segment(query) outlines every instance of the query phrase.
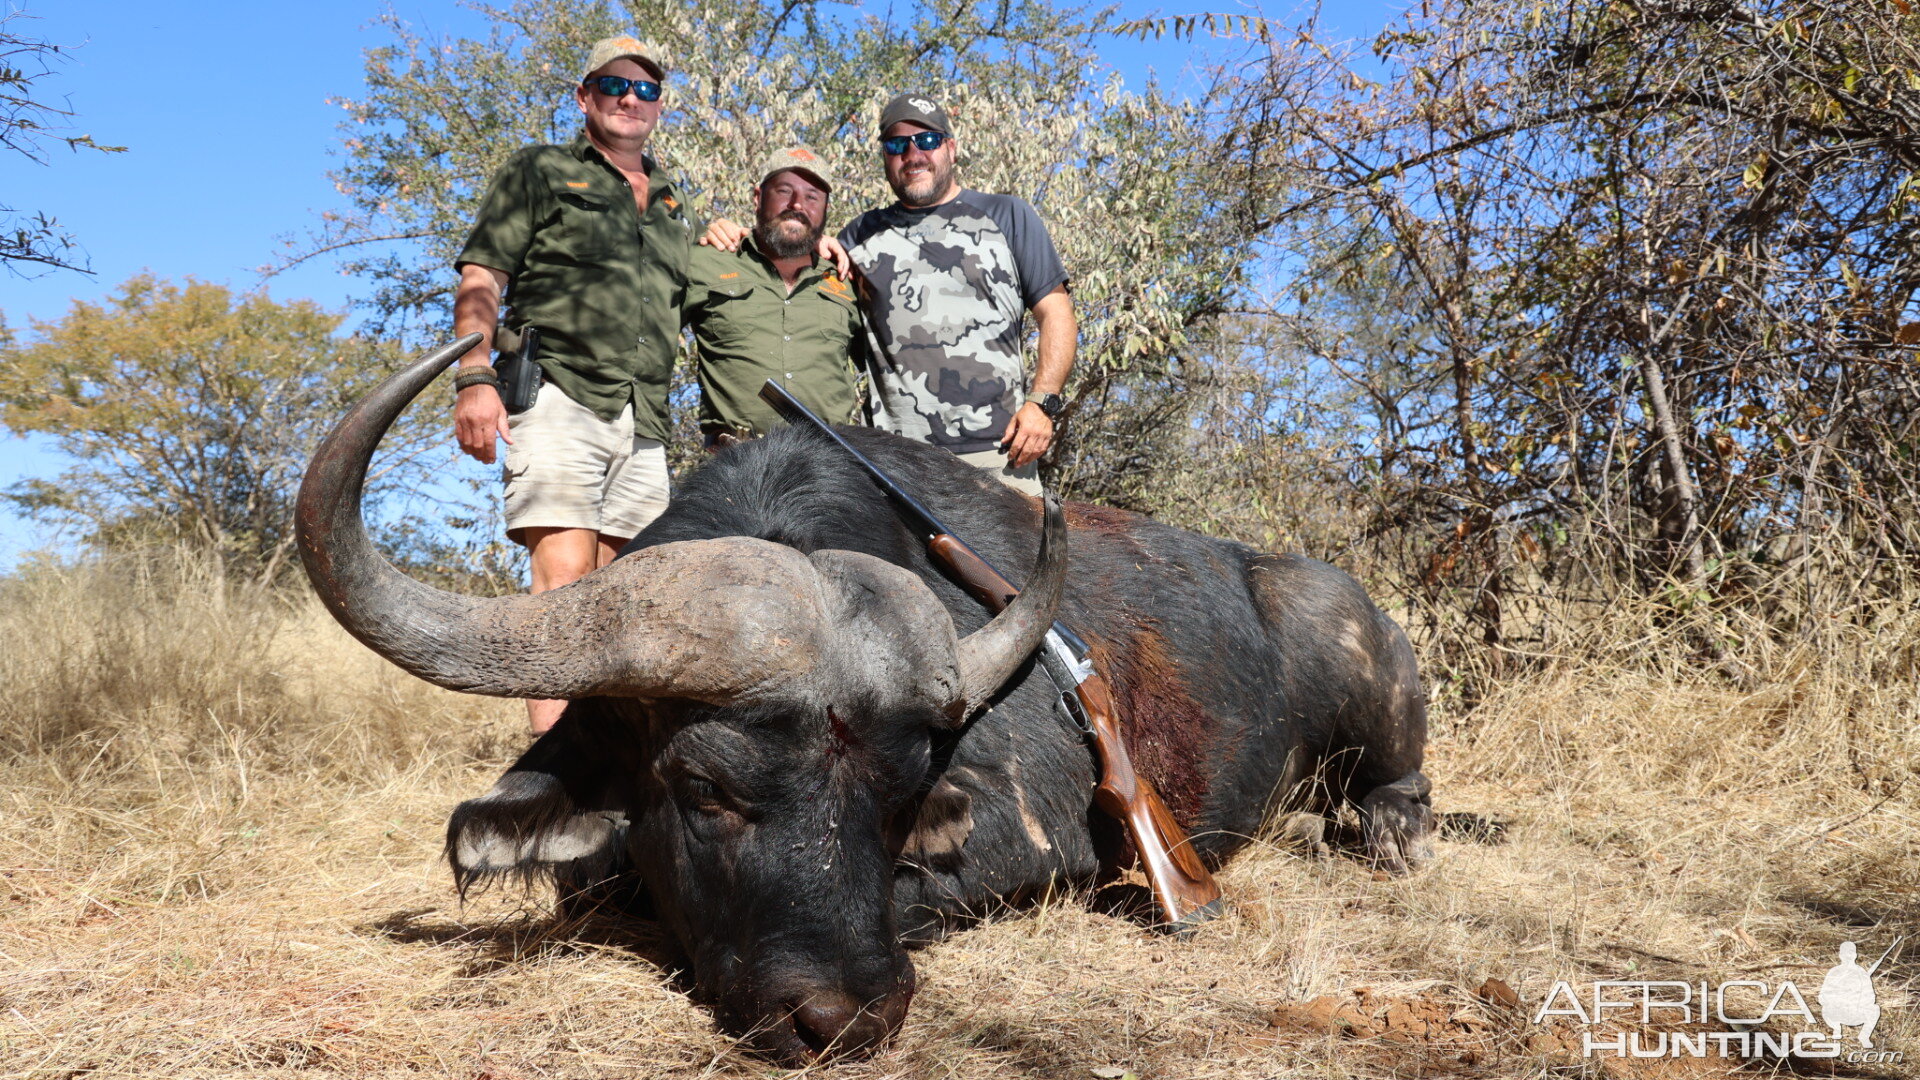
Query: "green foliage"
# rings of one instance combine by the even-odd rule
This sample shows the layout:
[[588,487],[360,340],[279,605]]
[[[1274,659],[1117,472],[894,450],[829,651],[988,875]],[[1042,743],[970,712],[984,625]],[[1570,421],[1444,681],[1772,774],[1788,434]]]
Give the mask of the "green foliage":
[[[1911,345],[1920,341],[1920,241],[1911,206],[1920,155],[1920,21],[1908,4],[1868,0],[1679,6],[1595,0],[1516,5],[1436,0],[1378,39],[1372,60],[1339,57],[1307,37],[1275,49],[1237,94],[1233,160],[1248,173],[1271,167],[1297,183],[1265,193],[1259,219],[1309,260],[1287,283],[1303,310],[1298,340],[1310,363],[1365,391],[1381,417],[1380,443],[1355,445],[1353,478],[1370,509],[1365,534],[1387,540],[1433,635],[1458,659],[1539,655],[1575,601],[1609,602],[1624,590],[1666,600],[1675,619],[1736,605],[1794,633],[1816,634],[1827,618],[1907,588],[1920,557],[1920,496],[1910,465],[1920,432]],[[1720,655],[1715,630],[1694,639],[1709,660]]]
[[[1233,217],[1239,195],[1232,178],[1212,167],[1205,105],[1170,101],[1151,87],[1136,93],[1100,76],[1094,45],[1105,25],[1098,19],[1036,3],[907,6],[885,21],[823,4],[731,0],[699,5],[643,0],[620,5],[566,0],[488,8],[495,24],[488,40],[427,41],[391,15],[384,22],[394,41],[368,52],[366,97],[344,102],[347,161],[334,177],[354,209],[330,221],[311,253],[345,251],[347,268],[376,282],[375,318],[393,326],[443,326],[454,277],[450,267],[488,177],[507,156],[528,143],[565,141],[580,127],[571,93],[592,40],[626,30],[664,46],[670,68],[667,105],[655,151],[687,178],[706,215],[747,219],[753,171],[772,149],[798,141],[816,149],[842,181],[828,219],[833,229],[866,208],[891,202],[874,141],[877,110],[896,91],[921,88],[941,99],[956,120],[964,184],[1028,198],[1046,221],[1073,276],[1081,331],[1081,356],[1069,395],[1089,423],[1112,397],[1111,384],[1163,378],[1189,349],[1188,331],[1240,290],[1250,239]],[[1064,479],[1070,484],[1102,474],[1098,459]]]
[[[109,549],[151,542],[180,542],[217,553],[250,573],[271,577],[287,564],[292,551],[291,506],[300,476],[317,444],[348,406],[388,373],[392,357],[366,340],[335,336],[344,318],[303,300],[282,304],[261,293],[235,295],[227,287],[190,280],[179,285],[143,275],[130,280],[103,304],[76,301],[63,319],[33,324],[25,342],[10,334],[0,342],[0,424],[16,435],[40,434],[74,461],[56,480],[23,481],[1,496],[31,513],[83,527],[92,543]],[[376,473],[390,483],[404,473],[429,436],[439,442],[441,415],[414,410],[389,437]]]
[[[90,149],[108,153],[124,152],[125,147],[98,144],[91,135],[67,133],[65,123],[73,114],[36,97],[37,83],[52,73],[51,61],[65,58],[61,46],[26,34],[19,23],[30,18],[24,11],[10,9],[0,15],[0,148],[40,164],[46,164],[49,144],[63,144],[70,150]],[[17,274],[27,265],[87,271],[73,237],[42,211],[20,211],[10,205],[0,203],[0,265]]]
[[1165,17],[1151,17],[1130,21],[1115,27],[1114,33],[1144,40],[1148,38],[1195,39],[1203,29],[1211,37],[1228,39],[1257,40],[1263,43],[1271,42],[1279,26],[1274,20],[1258,16],[1224,13],[1199,13],[1194,15]]

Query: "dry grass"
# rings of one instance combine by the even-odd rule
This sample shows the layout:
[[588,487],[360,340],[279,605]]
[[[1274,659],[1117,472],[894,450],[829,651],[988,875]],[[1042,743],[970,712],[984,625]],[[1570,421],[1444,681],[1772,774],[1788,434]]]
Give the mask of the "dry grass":
[[[164,561],[29,572],[0,588],[0,888],[0,1076],[417,1075],[456,1077],[761,1076],[779,1071],[735,1051],[659,969],[646,929],[552,924],[543,901],[496,895],[460,907],[437,852],[451,804],[484,788],[522,742],[518,705],[441,693],[398,673],[343,636],[315,606],[227,588],[189,564]],[[970,931],[916,955],[924,986],[901,1038],[875,1061],[808,1070],[838,1077],[1085,1077],[1107,1065],[1165,1078],[1601,1075],[1525,1038],[1532,1028],[1471,992],[1496,976],[1536,1003],[1553,979],[1749,977],[1816,985],[1841,940],[1858,939],[1867,960],[1900,934],[1920,934],[1920,756],[1914,679],[1875,684],[1865,676],[1877,658],[1913,644],[1907,625],[1860,637],[1856,654],[1774,655],[1749,691],[1628,666],[1566,665],[1508,686],[1469,718],[1438,716],[1431,765],[1440,806],[1506,822],[1505,844],[1444,840],[1432,867],[1405,881],[1379,881],[1357,863],[1256,846],[1224,874],[1236,911],[1189,943],[1171,943],[1066,901]],[[1271,1017],[1276,1007],[1367,988],[1370,1002],[1415,1004],[1443,1024],[1410,1040],[1360,1027],[1335,1036]],[[1876,976],[1883,1005],[1908,1005],[1919,968],[1912,943]],[[1881,1021],[1885,1041],[1920,1062],[1920,1020],[1898,1006]]]

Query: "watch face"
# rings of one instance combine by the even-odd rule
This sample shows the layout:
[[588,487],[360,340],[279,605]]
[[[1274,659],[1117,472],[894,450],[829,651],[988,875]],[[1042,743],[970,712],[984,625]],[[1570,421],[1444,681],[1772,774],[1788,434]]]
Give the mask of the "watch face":
[[1049,394],[1044,396],[1039,404],[1043,412],[1051,419],[1056,418],[1064,409],[1064,400],[1059,394]]

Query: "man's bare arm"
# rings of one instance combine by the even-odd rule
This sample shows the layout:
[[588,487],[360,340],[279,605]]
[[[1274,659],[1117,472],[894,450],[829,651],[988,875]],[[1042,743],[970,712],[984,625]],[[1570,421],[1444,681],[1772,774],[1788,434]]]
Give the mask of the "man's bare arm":
[[1076,356],[1077,346],[1077,321],[1070,294],[1062,284],[1039,300],[1032,308],[1038,331],[1038,354],[1035,374],[1032,383],[1033,392],[1044,394],[1059,393],[1064,389]]
[[[1034,394],[1057,394],[1064,388],[1073,364],[1077,347],[1077,322],[1070,295],[1062,284],[1032,306],[1038,330],[1038,355],[1031,387]],[[1050,447],[1055,429],[1052,420],[1035,404],[1025,403],[1016,413],[1001,440],[1009,455],[1009,463],[1017,468],[1037,459]]]
[[[509,279],[504,272],[468,262],[461,267],[461,278],[454,301],[454,326],[456,335],[480,333],[483,340],[459,360],[462,368],[489,365],[502,296]],[[484,464],[495,462],[496,438],[511,442],[506,411],[495,387],[483,384],[468,387],[458,393],[454,413],[456,437],[462,450]]]
[[[727,218],[718,218],[708,224],[699,240],[699,244],[730,252],[738,251],[741,245],[751,233],[748,228]],[[843,279],[850,277],[853,271],[850,256],[835,237],[824,235],[816,242],[816,256],[829,262]]]

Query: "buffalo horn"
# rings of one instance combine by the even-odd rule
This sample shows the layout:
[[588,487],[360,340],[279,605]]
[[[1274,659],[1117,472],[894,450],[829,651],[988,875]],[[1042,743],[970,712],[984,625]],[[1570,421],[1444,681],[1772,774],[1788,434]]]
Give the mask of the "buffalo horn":
[[301,486],[296,512],[299,549],[310,579],[326,607],[347,630],[379,654],[419,677],[448,689],[507,697],[574,698],[598,694],[675,697],[717,704],[738,703],[787,688],[818,660],[824,616],[820,577],[804,555],[752,537],[733,537],[662,545],[625,557],[572,585],[533,596],[476,598],[434,589],[401,573],[373,546],[360,512],[364,478],[376,445],[403,408],[451,362],[478,343],[470,334],[393,375],[352,408],[319,448]]
[[1058,499],[1051,495],[1045,497],[1044,527],[1036,566],[1023,592],[988,624],[958,642],[958,663],[961,691],[957,704],[960,718],[972,715],[1001,689],[1040,644],[1054,620],[1064,588],[1068,559],[1065,518]]

